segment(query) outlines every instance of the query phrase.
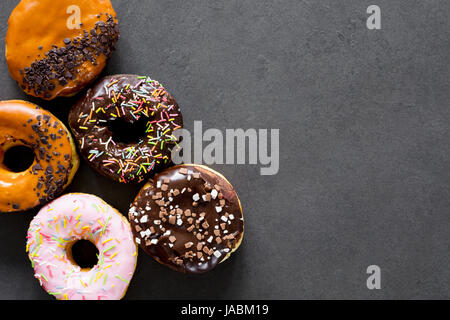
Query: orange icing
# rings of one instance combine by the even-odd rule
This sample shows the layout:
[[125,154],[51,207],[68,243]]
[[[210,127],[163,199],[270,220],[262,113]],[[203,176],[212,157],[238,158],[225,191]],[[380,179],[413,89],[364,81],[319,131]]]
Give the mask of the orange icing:
[[[64,185],[57,188],[59,193],[69,184],[78,167],[78,158],[69,132],[59,120],[49,112],[28,102],[15,100],[16,101],[0,101],[0,212],[8,212],[26,210],[36,206],[49,195],[44,191],[47,189],[45,184],[39,189],[39,178],[46,179],[45,171],[50,166],[52,167],[54,183],[59,180],[65,181]],[[33,148],[35,155],[34,162],[28,170],[18,173],[11,172],[3,163],[5,152],[10,148],[17,145],[23,145]],[[40,129],[48,139],[47,145],[39,142],[41,138],[32,127]],[[42,146],[45,150],[45,155],[49,154],[49,162],[46,161],[47,156],[41,160],[39,149]],[[64,166],[68,171],[58,173],[58,164]],[[42,168],[34,173],[32,169],[38,162]],[[13,208],[13,204],[21,205],[19,208]],[[56,135],[55,139],[49,137],[51,136]],[[48,124],[44,119],[49,119]]]
[[[8,22],[8,30],[6,38],[6,58],[11,76],[21,87],[23,76],[20,71],[27,67],[30,67],[32,63],[45,57],[45,53],[52,49],[52,46],[64,47],[64,38],[72,39],[83,34],[84,30],[89,31],[95,27],[96,22],[106,20],[105,12],[116,18],[116,14],[109,0],[22,0],[13,11]],[[46,99],[52,99],[58,96],[69,96],[75,94],[97,77],[106,65],[106,58],[103,54],[96,58],[97,63],[96,67],[90,62],[84,62],[77,70],[79,71],[75,80],[69,80],[67,84],[62,86],[55,80],[56,89],[51,92],[51,97]],[[68,6],[76,5],[80,8],[82,25],[80,29],[69,29],[67,24],[71,25],[73,13],[67,13]],[[35,95],[33,91],[27,90],[28,94]],[[96,17],[102,12],[101,18]]]

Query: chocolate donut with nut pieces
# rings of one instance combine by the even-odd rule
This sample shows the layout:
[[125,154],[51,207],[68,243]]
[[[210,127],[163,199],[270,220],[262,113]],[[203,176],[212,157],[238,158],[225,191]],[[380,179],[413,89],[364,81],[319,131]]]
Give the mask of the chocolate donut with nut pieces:
[[6,58],[11,76],[27,94],[48,100],[64,96],[72,96],[79,92],[94,80],[101,73],[112,53],[119,38],[118,21],[110,0],[21,0],[11,14],[8,23],[8,28],[6,38]]
[[78,144],[81,154],[92,168],[104,176],[121,183],[139,183],[147,179],[156,172],[168,166],[171,162],[172,150],[177,144],[177,139],[173,133],[183,126],[182,114],[177,103],[172,95],[168,93],[161,83],[147,76],[129,75],[122,74],[104,77],[79,100],[72,108],[69,115],[69,125]]
[[185,164],[169,168],[154,176],[141,190],[130,208],[129,216],[136,243],[148,254],[162,264],[176,271],[191,274],[200,274],[211,270],[224,261],[239,247],[242,241],[244,232],[244,221],[240,201],[234,189],[224,176],[203,165]]

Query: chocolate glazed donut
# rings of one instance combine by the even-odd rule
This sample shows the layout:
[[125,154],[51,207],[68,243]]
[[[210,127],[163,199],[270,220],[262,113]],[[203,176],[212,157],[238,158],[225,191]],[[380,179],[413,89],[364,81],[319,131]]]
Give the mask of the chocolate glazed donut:
[[156,171],[163,169],[171,163],[171,150],[178,142],[172,132],[183,127],[182,115],[176,101],[158,81],[153,80],[146,76],[128,75],[116,75],[103,78],[92,88],[88,90],[86,95],[71,109],[69,116],[69,125],[78,143],[81,154],[93,169],[109,178],[122,183],[135,182],[142,182]]
[[180,272],[194,274],[204,273],[212,269],[225,260],[238,248],[242,241],[244,230],[244,221],[240,202],[232,185],[220,174],[205,166],[199,165],[180,165],[169,168],[158,174],[145,185],[131,205],[129,216],[136,242],[145,252],[153,257],[160,263]]

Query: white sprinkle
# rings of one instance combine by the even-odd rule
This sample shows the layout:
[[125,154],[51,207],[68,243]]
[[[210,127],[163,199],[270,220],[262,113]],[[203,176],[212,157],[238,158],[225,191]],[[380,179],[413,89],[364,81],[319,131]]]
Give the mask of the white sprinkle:
[[177,225],[180,226],[184,223],[183,222],[182,219],[178,219],[177,221]]
[[222,216],[220,219],[225,222],[228,220],[226,216]]
[[157,181],[157,188],[161,188],[161,184],[162,185],[161,181]]
[[216,210],[218,214],[219,213],[222,211],[222,207],[218,206],[216,206]]
[[211,195],[213,199],[217,199],[216,198],[218,195],[218,193],[216,189],[214,189],[211,191]]
[[159,220],[154,220],[154,224],[156,225],[160,225],[161,223],[161,221]]
[[213,236],[210,236],[207,241],[209,243],[211,243],[213,239]]
[[183,188],[181,192],[182,193],[184,193],[186,190],[186,188]]
[[138,245],[139,243],[140,245],[141,241],[140,239],[136,237],[135,240]]
[[141,217],[140,222],[142,223],[146,223],[148,221],[148,217],[149,216],[145,215]]
[[230,220],[234,220],[234,215],[232,214],[230,214],[229,217]]
[[220,258],[221,254],[222,255],[220,251],[216,251],[215,250],[214,255],[216,258]]
[[154,245],[158,243],[158,239],[153,239],[149,242]]
[[130,209],[130,213],[134,215],[134,216],[138,216],[139,214],[139,212],[137,212],[135,207],[133,207]]
[[200,198],[199,194],[197,193],[195,194],[194,194],[192,198],[194,201],[198,201]]

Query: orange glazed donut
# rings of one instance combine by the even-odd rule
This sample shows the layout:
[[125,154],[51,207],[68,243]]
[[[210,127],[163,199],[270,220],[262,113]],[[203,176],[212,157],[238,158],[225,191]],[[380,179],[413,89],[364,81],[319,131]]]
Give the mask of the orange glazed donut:
[[116,14],[109,0],[22,0],[13,11],[9,18],[6,39],[6,58],[11,76],[27,94],[48,100],[61,96],[71,96],[82,90],[99,75],[105,66],[114,49],[119,36],[119,31]]
[[[79,166],[79,160],[72,137],[64,124],[49,112],[33,104],[23,101],[0,101],[0,212],[10,212],[27,210],[54,199],[59,194],[70,184]],[[21,171],[13,170],[7,165],[8,154],[16,147],[26,147],[32,155],[32,163]],[[24,160],[19,157],[13,161],[14,165]]]

